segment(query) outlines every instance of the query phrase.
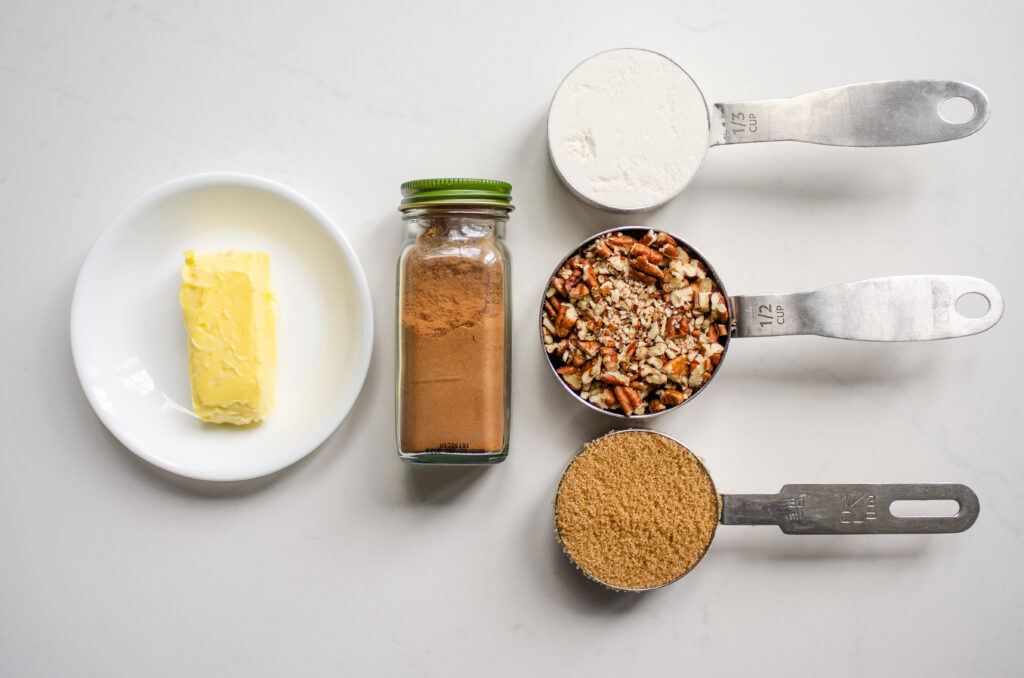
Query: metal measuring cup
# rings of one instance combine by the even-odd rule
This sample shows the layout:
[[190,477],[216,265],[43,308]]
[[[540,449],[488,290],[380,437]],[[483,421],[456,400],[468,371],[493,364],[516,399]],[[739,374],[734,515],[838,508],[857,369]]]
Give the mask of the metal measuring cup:
[[[694,259],[698,259],[727,301],[729,313],[728,334],[719,340],[723,347],[720,362],[711,373],[710,379],[694,389],[691,395],[681,403],[657,412],[628,415],[616,410],[603,409],[583,398],[557,374],[560,361],[557,356],[545,353],[549,367],[560,384],[577,400],[593,410],[612,416],[637,420],[649,419],[681,407],[703,392],[719,372],[734,338],[809,335],[852,340],[887,342],[922,341],[968,336],[988,330],[1000,320],[1003,312],[1003,298],[995,286],[981,278],[953,275],[911,275],[883,277],[831,286],[808,292],[749,296],[729,296],[724,284],[706,257],[686,241],[672,234],[643,226],[626,226],[606,230],[585,240],[560,261],[548,278],[539,304],[541,349],[545,346],[544,327],[546,293],[551,281],[568,260],[584,251],[599,238],[614,233],[624,233],[639,240],[650,231],[669,235]],[[958,299],[969,294],[979,294],[988,301],[988,310],[977,319],[961,315],[956,309]]]
[[[972,526],[978,517],[980,506],[976,494],[967,486],[960,484],[786,484],[777,494],[719,494],[704,463],[678,440],[663,433],[641,428],[631,428],[612,431],[593,440],[578,451],[563,473],[555,498],[555,525],[557,538],[568,558],[588,578],[613,590],[638,592],[660,588],[685,576],[703,559],[717,531],[717,525],[777,525],[785,534],[806,535],[891,534],[930,534],[963,532]],[[650,587],[630,588],[600,579],[574,556],[575,545],[563,532],[559,511],[563,508],[561,500],[570,471],[584,453],[597,453],[587,449],[599,440],[642,432],[667,440],[695,462],[708,481],[708,485],[717,500],[718,514],[714,527],[701,545],[694,563],[671,579]],[[950,500],[958,503],[957,514],[950,516],[895,516],[890,508],[895,501],[921,501]],[[623,499],[606,488],[597,488],[593,494],[596,502],[618,502]],[[626,519],[620,527],[641,537],[643,528],[632,528]],[[658,463],[658,458],[652,453],[651,462]],[[590,517],[596,522],[602,519]]]
[[[708,105],[699,88],[687,72],[666,56],[644,49],[616,49],[600,53],[580,63],[558,86],[548,112],[548,151],[556,173],[573,193],[590,205],[616,212],[637,212],[662,206],[685,188],[696,173],[709,147],[729,144],[774,141],[798,141],[825,145],[869,147],[916,145],[953,140],[969,136],[983,127],[989,118],[989,102],[982,89],[957,81],[912,80],[870,82],[817,91],[789,98]],[[950,99],[966,99],[973,107],[973,114],[964,122],[949,122],[940,115],[940,105]],[[600,176],[590,182],[580,170],[586,163],[606,163]],[[629,192],[614,198],[601,194],[611,182],[630,186]],[[553,133],[567,119],[577,131],[568,138]],[[644,83],[641,74],[658,71],[657,88]],[[672,177],[652,190],[651,173]],[[651,155],[668,154],[653,166]]]

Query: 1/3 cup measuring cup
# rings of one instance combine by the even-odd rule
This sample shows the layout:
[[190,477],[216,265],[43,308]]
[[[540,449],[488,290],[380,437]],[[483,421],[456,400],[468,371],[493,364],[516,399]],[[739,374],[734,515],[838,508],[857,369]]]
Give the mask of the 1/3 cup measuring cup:
[[[1003,300],[996,286],[980,278],[948,275],[921,275],[875,278],[802,293],[730,297],[713,266],[698,250],[680,238],[642,226],[626,226],[605,231],[585,240],[558,264],[545,287],[540,310],[541,341],[553,373],[566,390],[587,407],[613,416],[646,419],[685,404],[705,390],[725,359],[733,338],[810,334],[843,339],[871,341],[917,341],[961,337],[983,332],[997,323],[1003,314]],[[675,260],[688,259],[699,277],[709,279],[722,298],[713,340],[701,344],[684,333],[679,338],[667,338],[653,316],[600,292],[602,278],[619,279],[638,292],[639,305],[651,300],[667,328],[679,317],[683,326],[696,326],[698,316],[708,318],[706,311],[663,301],[669,286],[661,279],[644,286],[632,278],[636,264],[667,278],[674,259],[662,254],[657,266],[640,260],[651,247],[675,253]],[[957,300],[969,294],[979,294],[988,301],[988,310],[976,319],[959,314]],[[569,325],[559,324],[553,302],[570,307],[580,319]],[[628,276],[598,262],[602,249],[628,266]],[[609,273],[597,275],[588,283],[587,267]],[[682,283],[695,284],[701,281],[685,278]],[[665,323],[664,316],[677,313]]]
[[[980,512],[978,498],[970,488],[959,484],[815,484],[785,485],[778,494],[719,494],[704,464],[680,442],[662,433],[643,429],[615,430],[585,445],[568,466],[561,479],[555,501],[556,534],[567,556],[587,577],[614,590],[636,592],[658,588],[681,578],[700,562],[714,538],[718,525],[777,525],[786,534],[813,535],[865,534],[925,534],[962,532],[972,526]],[[953,500],[959,505],[955,515],[899,516],[891,512],[892,503],[906,500],[914,501]]]
[[[709,108],[697,84],[679,65],[661,54],[641,49],[616,49],[597,54],[578,65],[561,83],[553,98],[548,115],[548,147],[553,166],[567,187],[585,202],[610,211],[632,212],[658,208],[684,189],[696,173],[709,147],[728,144],[787,140],[839,146],[904,146],[947,141],[965,137],[983,128],[989,116],[988,97],[975,86],[955,81],[912,80],[872,82],[828,89],[785,99],[716,104]],[[940,106],[949,99],[965,99],[974,110],[969,119],[951,123],[940,114]]]

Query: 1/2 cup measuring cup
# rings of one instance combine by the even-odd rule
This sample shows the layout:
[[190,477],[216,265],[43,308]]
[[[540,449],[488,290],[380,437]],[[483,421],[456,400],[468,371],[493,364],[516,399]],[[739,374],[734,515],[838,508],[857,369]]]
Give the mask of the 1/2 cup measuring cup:
[[[642,226],[628,226],[607,230],[585,240],[558,264],[545,287],[540,310],[540,338],[553,373],[570,394],[590,408],[613,416],[644,420],[681,406],[703,392],[718,372],[734,338],[811,334],[834,338],[869,341],[919,341],[968,336],[990,329],[1003,315],[1003,300],[996,286],[980,278],[950,275],[915,275],[877,278],[827,287],[811,292],[787,294],[730,297],[713,266],[696,248],[676,236]],[[696,275],[710,279],[722,298],[714,338],[709,343],[696,343],[685,335],[667,339],[650,315],[601,294],[602,278],[616,278],[614,266],[587,284],[587,267],[599,269],[600,244],[611,243],[605,251],[634,265],[644,242],[669,253],[676,247],[676,260],[684,256],[697,263]],[[696,316],[707,317],[706,312],[659,301],[669,287],[661,280],[644,286],[630,279],[622,281],[647,295],[638,302],[662,303],[654,312],[681,317],[683,326],[696,324]],[[957,300],[968,294],[982,295],[989,307],[981,317],[971,318],[958,313]],[[571,306],[580,319],[570,326],[559,325],[552,302]],[[666,278],[673,258],[661,254],[657,268]],[[560,286],[576,288],[560,294],[553,283],[563,274],[570,274]],[[646,350],[661,346],[652,364]],[[635,408],[627,413],[626,407],[631,400]],[[641,346],[646,354],[637,360]],[[615,333],[605,331],[614,323]]]
[[[615,430],[585,445],[568,466],[561,479],[555,501],[556,534],[567,556],[587,577],[614,590],[636,592],[658,588],[681,578],[700,562],[714,538],[718,525],[777,525],[786,534],[811,535],[956,533],[969,529],[980,512],[978,498],[970,488],[959,484],[814,484],[786,485],[777,494],[719,494],[705,466],[690,450],[669,435],[645,429]],[[894,501],[955,501],[959,507],[955,515],[921,516],[897,516],[890,510]]]
[[[661,54],[641,49],[616,49],[597,54],[578,65],[561,83],[553,98],[548,115],[548,147],[553,166],[566,187],[587,203],[613,212],[633,212],[660,207],[684,189],[696,173],[709,147],[728,144],[787,140],[839,146],[899,146],[932,143],[965,137],[983,128],[990,114],[987,96],[974,85],[952,81],[913,80],[872,82],[827,89],[790,98],[708,105],[694,80],[677,64]],[[949,99],[965,99],[974,110],[967,120],[952,122],[940,115],[940,106]]]

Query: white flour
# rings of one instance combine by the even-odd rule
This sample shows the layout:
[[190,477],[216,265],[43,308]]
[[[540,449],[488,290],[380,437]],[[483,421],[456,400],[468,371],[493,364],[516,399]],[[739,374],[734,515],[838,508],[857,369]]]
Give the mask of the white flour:
[[703,96],[691,78],[674,62],[656,53],[638,49],[618,49],[597,54],[576,67],[561,84],[552,102],[548,122],[548,140],[551,157],[556,169],[569,186],[588,200],[614,210],[630,211],[653,208],[665,202],[685,187],[702,161],[708,147],[709,137],[708,111]]

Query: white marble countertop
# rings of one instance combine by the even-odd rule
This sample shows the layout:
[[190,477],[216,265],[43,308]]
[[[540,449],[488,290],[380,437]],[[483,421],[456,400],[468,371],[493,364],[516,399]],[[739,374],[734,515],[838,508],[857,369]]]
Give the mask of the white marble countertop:
[[[1024,468],[1018,449],[1021,408],[1022,190],[1021,5],[1009,2],[722,3],[692,10],[677,2],[459,3],[54,2],[13,0],[0,4],[0,216],[4,258],[0,454],[0,674],[5,676],[358,675],[628,675],[681,674],[1015,676],[1022,661],[1023,542],[1017,519]],[[594,231],[638,221],[683,235],[711,258],[733,294],[797,291],[868,277],[910,273],[976,274],[999,286],[1007,302],[1003,321],[982,336],[919,344],[872,344],[803,337],[742,341],[707,395],[656,423],[703,456],[723,492],[773,492],[786,482],[961,482],[981,498],[981,518],[963,535],[796,538],[769,527],[723,527],[705,560],[683,581],[644,596],[612,595],[573,572],[553,540],[551,500],[562,469],[579,446],[613,424],[573,403],[551,377],[536,343],[535,308],[547,274],[563,253]],[[375,351],[364,390],[349,417],[318,451],[273,477],[237,484],[208,484],[176,478],[131,455],[101,425],[78,386],[69,349],[69,305],[76,275],[92,242],[119,211],[142,192],[177,176],[212,170],[239,170],[284,182],[318,202],[343,228],[366,268],[375,303]],[[849,83],[906,78],[962,79],[984,88],[993,104],[990,124],[970,139],[918,148],[840,149],[788,143],[713,149],[692,186],[662,210],[639,217],[608,215],[578,203],[557,181],[545,153],[546,106],[560,80],[579,60],[619,45],[653,48],[682,63],[712,102],[778,97]],[[485,470],[411,469],[395,457],[393,426],[393,266],[403,233],[396,207],[402,180],[449,174],[508,179],[517,205],[508,233],[514,260],[514,403],[512,449],[507,463]]]

